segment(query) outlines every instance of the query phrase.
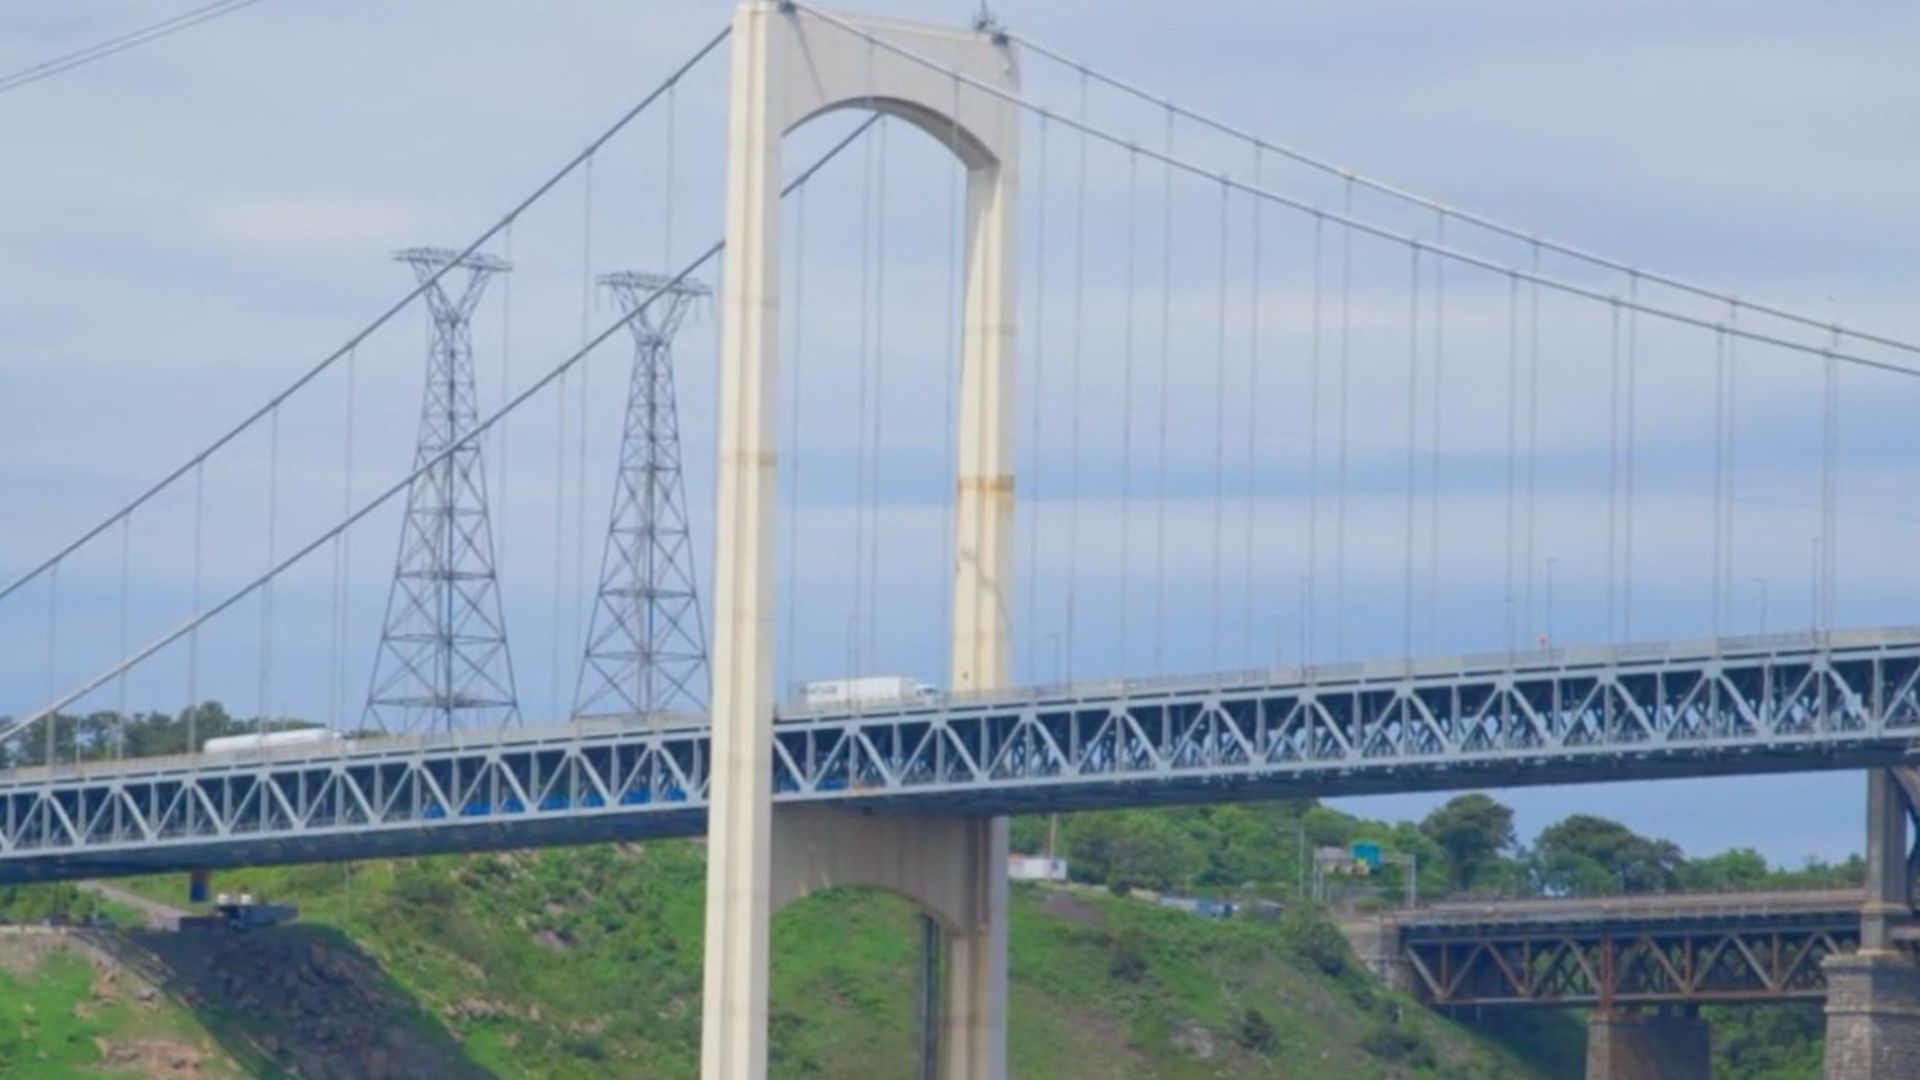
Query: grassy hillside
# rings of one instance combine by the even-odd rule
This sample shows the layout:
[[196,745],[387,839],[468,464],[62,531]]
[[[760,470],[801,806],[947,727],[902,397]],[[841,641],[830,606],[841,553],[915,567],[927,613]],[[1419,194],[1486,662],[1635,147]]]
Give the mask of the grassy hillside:
[[[697,1059],[702,862],[698,846],[678,842],[257,871],[225,875],[217,887],[297,900],[303,907],[302,935],[330,935],[328,970],[364,961],[367,998],[418,1036],[416,1050],[456,1044],[459,1070],[505,1077],[693,1076]],[[1381,990],[1359,970],[1329,924],[1300,915],[1278,922],[1212,922],[1087,890],[1070,892],[1017,888],[1012,919],[1012,1074],[1023,1078],[1448,1077],[1524,1078],[1543,1076],[1493,1044]],[[912,1072],[918,969],[918,917],[903,901],[863,890],[814,896],[780,914],[774,927],[773,1072],[777,1077],[895,1080]],[[309,1030],[329,1031],[336,1021],[298,1017],[309,1006],[263,1003],[269,988],[240,1003],[219,1000],[219,988],[250,982],[211,970],[191,983],[175,968],[171,984],[197,986],[192,1016],[176,1012],[186,1040],[225,1046],[228,1064],[209,1062],[203,1074],[312,1075],[297,1062]],[[173,901],[185,895],[182,878],[141,881],[141,890]],[[81,976],[51,969],[35,979],[72,990]],[[304,968],[305,944],[287,949],[286,967]],[[257,966],[264,938],[256,935],[243,951]]]

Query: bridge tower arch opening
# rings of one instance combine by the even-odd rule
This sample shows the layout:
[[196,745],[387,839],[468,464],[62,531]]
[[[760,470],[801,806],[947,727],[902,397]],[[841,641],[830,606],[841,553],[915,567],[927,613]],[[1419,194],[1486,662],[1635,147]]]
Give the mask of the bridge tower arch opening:
[[1020,114],[1013,101],[978,87],[1018,93],[1018,69],[1009,43],[996,34],[857,17],[827,17],[771,0],[742,0],[733,16],[723,285],[712,664],[712,747],[702,1060],[705,1080],[760,1080],[766,1075],[770,919],[779,902],[835,885],[869,885],[907,896],[935,915],[944,929],[944,1015],[938,1039],[939,1074],[949,1080],[982,1080],[1006,1076],[1006,819],[852,814],[820,808],[773,809],[769,780],[772,775],[778,291],[778,200],[783,139],[788,132],[827,112],[854,109],[889,113],[919,128],[953,151],[966,173],[949,680],[957,692],[1005,686],[1010,667],[1013,482],[1011,463],[1014,265]]

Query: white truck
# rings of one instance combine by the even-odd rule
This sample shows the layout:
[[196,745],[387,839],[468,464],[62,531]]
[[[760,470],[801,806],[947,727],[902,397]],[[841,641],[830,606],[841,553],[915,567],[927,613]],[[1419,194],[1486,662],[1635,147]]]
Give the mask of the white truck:
[[202,754],[258,753],[276,749],[298,747],[318,748],[345,742],[345,737],[329,728],[321,727],[302,728],[224,736],[207,739],[202,746]]
[[801,684],[798,695],[807,709],[814,710],[859,706],[896,706],[928,703],[938,698],[938,688],[909,676],[895,675],[874,675],[842,679],[815,680]]

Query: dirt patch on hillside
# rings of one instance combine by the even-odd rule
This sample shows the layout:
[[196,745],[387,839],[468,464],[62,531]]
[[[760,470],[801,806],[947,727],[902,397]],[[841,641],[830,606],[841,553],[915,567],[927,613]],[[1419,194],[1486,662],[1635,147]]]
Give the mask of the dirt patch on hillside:
[[[95,944],[197,1014],[221,1044],[246,1068],[270,1065],[305,1080],[410,1080],[414,1078],[482,1080],[493,1075],[468,1060],[444,1028],[390,981],[380,966],[340,936],[315,928],[292,926],[244,933],[145,933],[92,935]],[[142,1074],[168,1076],[161,1070]]]
[[0,927],[0,969],[15,977],[29,976],[38,971],[52,954],[67,949],[66,934],[60,930],[35,927]]

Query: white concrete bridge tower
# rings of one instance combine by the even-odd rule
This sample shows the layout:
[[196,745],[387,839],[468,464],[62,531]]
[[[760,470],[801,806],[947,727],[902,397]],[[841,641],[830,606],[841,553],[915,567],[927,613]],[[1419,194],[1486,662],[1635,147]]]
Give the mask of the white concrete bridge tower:
[[1018,74],[1009,44],[994,34],[822,14],[767,0],[744,0],[733,20],[725,270],[721,293],[722,353],[714,603],[712,768],[702,1059],[705,1080],[760,1080],[766,1075],[770,917],[780,905],[818,889],[847,884],[877,887],[908,897],[940,921],[946,946],[941,1072],[949,1080],[996,1080],[1006,1074],[1006,820],[856,815],[824,808],[773,808],[772,775],[778,279],[777,239],[782,140],[794,128],[828,111],[863,108],[900,117],[952,150],[967,171],[965,282],[955,515],[951,684],[961,691],[1003,686],[1009,678],[1013,488],[1011,465],[1014,237],[1020,119],[1017,105],[980,87],[1017,92]]

